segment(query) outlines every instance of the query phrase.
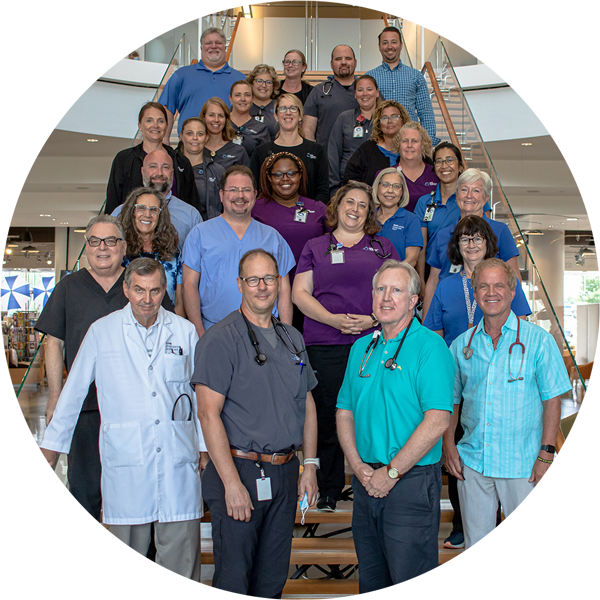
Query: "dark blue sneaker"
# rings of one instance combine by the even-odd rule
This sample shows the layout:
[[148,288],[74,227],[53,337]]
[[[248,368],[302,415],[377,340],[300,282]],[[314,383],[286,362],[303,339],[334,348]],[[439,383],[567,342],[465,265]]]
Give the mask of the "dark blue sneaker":
[[464,539],[464,533],[460,532],[453,531],[448,538],[445,539],[443,546],[444,548],[457,549],[464,548],[465,544]]

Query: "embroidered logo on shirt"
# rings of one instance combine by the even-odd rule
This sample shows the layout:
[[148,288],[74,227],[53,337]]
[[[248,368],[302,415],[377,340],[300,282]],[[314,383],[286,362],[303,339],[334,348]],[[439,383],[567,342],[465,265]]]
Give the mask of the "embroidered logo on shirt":
[[392,230],[403,230],[404,228],[404,226],[402,225],[395,224],[392,226]]
[[222,158],[230,158],[234,159],[235,157],[234,155],[230,155],[224,154],[223,153]]
[[366,245],[363,249],[363,250],[370,251],[374,252],[374,249],[371,247],[367,247]]
[[307,157],[311,159],[315,159],[318,158],[314,155],[310,153],[307,153]]
[[216,180],[216,178],[214,177],[208,177],[208,180],[212,183],[214,183]]
[[435,182],[427,182],[426,181],[425,186],[437,186],[437,183]]

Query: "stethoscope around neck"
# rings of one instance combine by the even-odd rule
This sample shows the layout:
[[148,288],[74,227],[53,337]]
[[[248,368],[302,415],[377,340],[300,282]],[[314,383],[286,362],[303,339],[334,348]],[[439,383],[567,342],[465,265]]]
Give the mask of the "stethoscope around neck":
[[[509,347],[509,360],[508,358],[509,376],[508,383],[525,380],[521,375],[524,360],[525,346],[520,340],[520,319],[517,318],[517,327],[516,340]],[[511,360],[512,356],[512,351],[515,346],[519,346],[521,349],[521,361],[519,371],[517,377],[512,376]],[[466,360],[469,360],[473,355],[473,350],[471,346],[472,341],[478,327],[474,327],[467,346],[462,349]]]
[[[381,334],[381,330],[377,330],[373,333],[373,337],[368,345],[363,356],[359,370],[359,377],[366,378],[372,376],[369,374],[363,374],[371,355],[377,344]],[[405,330],[397,349],[393,357],[386,360],[384,365],[386,369],[393,371],[397,368],[397,359],[406,337],[412,323],[412,317],[411,320],[405,329]]]

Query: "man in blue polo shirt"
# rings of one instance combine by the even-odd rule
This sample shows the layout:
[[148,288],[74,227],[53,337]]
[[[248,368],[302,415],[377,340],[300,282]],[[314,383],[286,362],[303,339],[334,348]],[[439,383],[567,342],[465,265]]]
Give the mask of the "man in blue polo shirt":
[[175,114],[179,112],[178,133],[181,133],[181,126],[186,119],[193,116],[198,117],[205,102],[212,97],[219,97],[228,104],[231,85],[236,81],[245,79],[245,75],[229,66],[225,59],[226,53],[226,39],[221,29],[212,27],[203,31],[200,42],[201,50],[201,59],[197,64],[183,67],[174,72],[167,82],[159,100],[167,109],[168,125],[165,139],[169,141],[174,121]]
[[[479,263],[474,269],[471,279],[475,299],[484,316],[475,328],[471,328],[455,339],[450,348],[455,360],[454,410],[450,425],[443,437],[443,447],[446,469],[458,479],[458,491],[464,528],[465,548],[469,548],[495,528],[498,500],[502,505],[505,516],[509,516],[542,478],[553,461],[561,411],[561,395],[570,390],[570,381],[560,352],[553,337],[539,326],[517,318],[511,310],[511,302],[515,294],[516,277],[512,268],[500,259],[492,258]],[[463,403],[461,422],[464,434],[457,447],[453,441],[462,397]]]
[[419,276],[410,264],[388,259],[373,278],[373,314],[382,326],[381,335],[365,336],[353,344],[337,405],[337,426],[340,443],[354,474],[352,481],[354,500],[352,528],[359,566],[359,590],[361,594],[403,582],[438,566],[438,538],[440,518],[441,472],[441,438],[448,425],[452,408],[452,388],[454,377],[452,357],[441,337],[421,325],[413,315],[420,287]]
[[367,72],[377,81],[381,96],[386,100],[395,100],[405,107],[413,121],[420,121],[421,125],[426,129],[432,140],[434,147],[441,141],[436,135],[436,126],[434,114],[427,84],[424,77],[419,70],[413,68],[403,64],[400,59],[402,44],[400,32],[396,27],[386,27],[379,36],[379,48],[383,61],[381,65]]

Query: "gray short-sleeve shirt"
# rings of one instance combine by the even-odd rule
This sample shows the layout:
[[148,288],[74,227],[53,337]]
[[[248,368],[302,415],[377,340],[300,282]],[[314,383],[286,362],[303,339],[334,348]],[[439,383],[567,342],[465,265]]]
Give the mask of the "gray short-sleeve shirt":
[[[195,369],[191,381],[192,385],[201,384],[226,397],[221,416],[231,447],[247,452],[271,453],[300,448],[303,440],[306,394],[318,384],[309,362],[302,337],[294,327],[285,324],[304,366],[297,364],[280,338],[274,349],[258,328],[253,328],[259,343],[260,351],[268,357],[264,365],[258,365],[255,360],[256,352],[251,342],[244,319],[239,311],[235,311],[209,329],[199,340],[195,354]],[[282,338],[292,347],[284,332],[278,328]]]

